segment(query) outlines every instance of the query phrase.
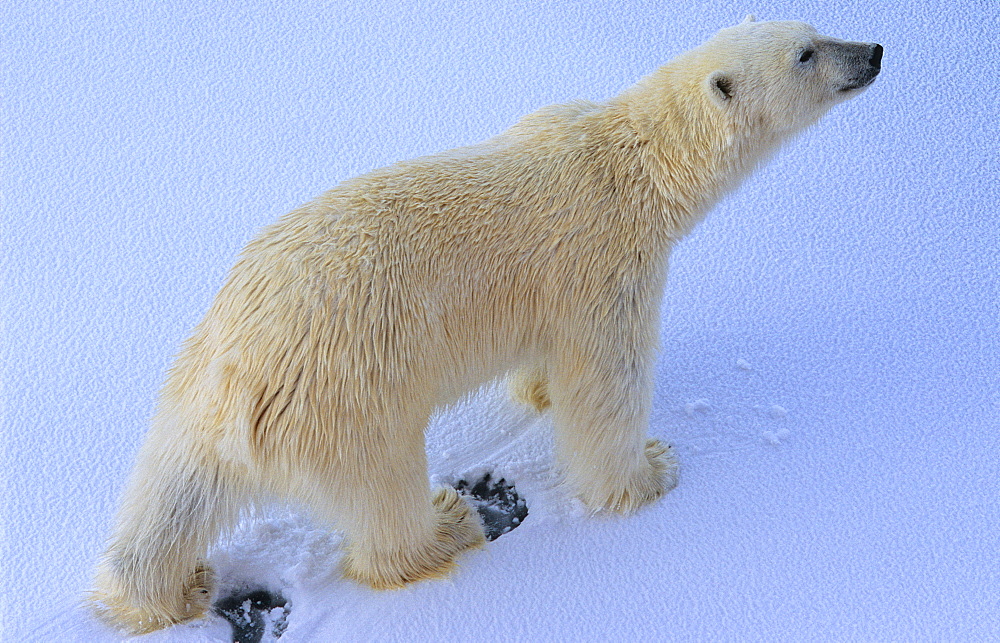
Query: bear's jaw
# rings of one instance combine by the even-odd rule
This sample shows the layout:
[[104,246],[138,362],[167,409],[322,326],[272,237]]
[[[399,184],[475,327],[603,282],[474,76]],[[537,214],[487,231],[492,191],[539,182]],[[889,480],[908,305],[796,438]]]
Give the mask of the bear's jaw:
[[870,86],[879,74],[879,70],[875,69],[873,70],[867,70],[858,78],[853,80],[848,84],[836,90],[838,94],[844,94],[852,92],[859,93]]

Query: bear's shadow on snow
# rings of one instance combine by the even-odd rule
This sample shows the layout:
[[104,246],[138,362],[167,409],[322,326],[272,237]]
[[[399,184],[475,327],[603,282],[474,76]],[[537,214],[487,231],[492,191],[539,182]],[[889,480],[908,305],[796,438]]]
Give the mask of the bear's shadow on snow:
[[[214,612],[228,621],[232,627],[233,643],[260,643],[268,634],[270,639],[279,639],[287,626],[287,618],[290,612],[290,604],[280,593],[259,587],[232,594],[215,602]],[[529,514],[525,500],[519,496],[513,484],[507,482],[504,478],[494,481],[491,473],[487,472],[473,482],[462,478],[452,486],[475,507],[483,523],[486,540],[492,541],[518,527]]]

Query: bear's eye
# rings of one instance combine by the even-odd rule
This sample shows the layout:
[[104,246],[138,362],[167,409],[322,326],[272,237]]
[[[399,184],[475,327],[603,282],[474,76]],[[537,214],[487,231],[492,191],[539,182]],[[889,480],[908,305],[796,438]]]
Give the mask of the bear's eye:
[[808,48],[803,50],[799,57],[799,62],[804,63],[808,61],[812,58],[814,51]]

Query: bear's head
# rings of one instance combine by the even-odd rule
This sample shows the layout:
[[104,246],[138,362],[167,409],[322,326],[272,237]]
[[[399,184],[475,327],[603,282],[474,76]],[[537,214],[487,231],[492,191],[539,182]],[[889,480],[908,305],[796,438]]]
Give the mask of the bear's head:
[[832,106],[858,94],[874,81],[881,68],[882,48],[880,44],[845,41],[820,35],[809,24],[793,21],[771,22],[755,22],[751,15],[743,23],[720,31],[704,44],[691,52],[703,80],[702,88],[717,107],[751,129],[766,129],[779,136],[791,134],[815,122]]

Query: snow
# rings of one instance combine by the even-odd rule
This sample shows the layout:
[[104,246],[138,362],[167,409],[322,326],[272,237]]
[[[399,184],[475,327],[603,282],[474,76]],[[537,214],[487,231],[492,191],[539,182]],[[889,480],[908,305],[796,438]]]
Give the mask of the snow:
[[[674,444],[681,461],[681,485],[657,505],[626,519],[587,516],[561,485],[552,464],[549,420],[508,403],[498,385],[437,416],[427,435],[431,477],[444,483],[489,469],[515,483],[531,511],[520,527],[463,558],[454,577],[376,594],[336,577],[339,537],[284,506],[248,519],[211,554],[226,587],[255,582],[272,585],[292,602],[282,642],[356,640],[988,640],[1000,637],[1000,559],[996,554],[1000,507],[1000,208],[998,104],[989,79],[1000,63],[1000,16],[989,2],[942,6],[920,2],[777,0],[746,7],[762,19],[804,19],[829,35],[884,44],[884,70],[870,90],[836,109],[724,201],[674,253],[666,298],[651,433]],[[344,179],[390,162],[483,140],[543,104],[611,96],[674,55],[744,16],[729,3],[568,2],[246,3],[112,2],[50,5],[11,0],[0,5],[2,204],[0,268],[2,479],[0,640],[114,641],[76,609],[171,356],[206,309],[241,246],[263,225]],[[213,618],[148,636],[149,641],[226,641],[227,623]]]

